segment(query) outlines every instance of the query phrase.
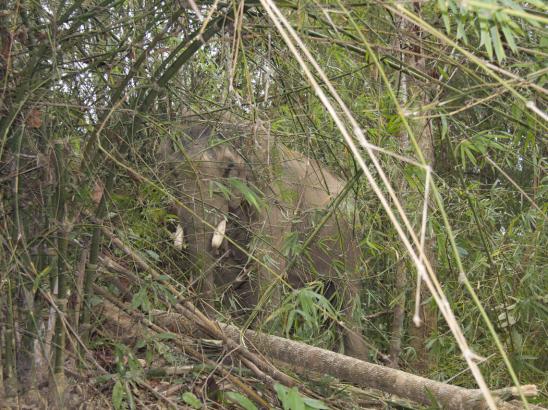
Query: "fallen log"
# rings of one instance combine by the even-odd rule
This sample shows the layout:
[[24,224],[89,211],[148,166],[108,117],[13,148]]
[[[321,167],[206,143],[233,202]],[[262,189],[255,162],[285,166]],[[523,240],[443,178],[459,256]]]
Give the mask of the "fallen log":
[[[302,369],[330,375],[344,381],[364,387],[376,389],[429,406],[437,403],[432,403],[432,396],[442,408],[459,410],[486,409],[487,405],[479,389],[469,389],[432,380],[399,370],[366,362],[334,352],[298,342],[252,330],[242,330],[233,325],[219,324],[227,337],[252,347],[260,353],[270,358],[283,362],[297,370]],[[154,311],[153,316],[155,321],[174,332],[182,332],[200,338],[201,330],[180,314]],[[496,390],[492,393],[497,400],[497,406],[501,409],[523,409],[522,404],[508,403],[502,399],[512,399],[508,395],[509,389],[502,389],[499,395]],[[526,396],[535,396],[537,391],[536,386],[521,386]]]

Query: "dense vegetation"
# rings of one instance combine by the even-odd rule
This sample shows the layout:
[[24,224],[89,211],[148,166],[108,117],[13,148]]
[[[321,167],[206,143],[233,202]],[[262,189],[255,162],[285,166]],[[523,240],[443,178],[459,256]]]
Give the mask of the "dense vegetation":
[[[192,335],[179,336],[153,320],[155,311],[170,311],[182,300],[199,303],[200,295],[193,292],[190,262],[173,246],[172,233],[177,222],[172,207],[176,192],[156,154],[162,141],[181,139],[183,118],[191,113],[213,124],[229,116],[252,128],[258,124],[278,141],[317,160],[345,180],[352,180],[352,216],[363,259],[362,318],[371,361],[460,386],[475,389],[479,380],[468,367],[477,365],[489,389],[536,383],[541,393],[532,402],[546,403],[548,285],[546,231],[548,180],[546,173],[548,20],[545,2],[454,0],[431,2],[279,1],[280,17],[269,1],[23,1],[1,0],[0,5],[0,241],[0,402],[72,407],[85,400],[98,407],[131,408],[163,403],[168,406],[253,406],[260,397],[274,407],[306,408],[397,405],[415,407],[372,391],[363,392],[317,375],[303,376],[306,385],[299,392],[277,383],[269,385],[244,361],[220,361],[235,348]],[[338,309],[321,295],[321,283],[312,283],[306,288],[289,292],[269,323],[268,331],[323,348],[338,343]],[[148,325],[149,333],[131,334],[108,313],[108,300]],[[417,286],[417,272],[426,257],[439,287]],[[416,258],[410,257],[403,236],[412,238],[396,208],[400,205],[424,251],[411,242]],[[230,321],[230,306],[224,304],[215,319]],[[462,346],[469,346],[476,356],[462,355]],[[287,237],[287,249],[303,245]],[[354,153],[348,147],[349,137],[358,145]],[[392,197],[383,175],[397,194]],[[175,367],[186,371],[165,374]]]

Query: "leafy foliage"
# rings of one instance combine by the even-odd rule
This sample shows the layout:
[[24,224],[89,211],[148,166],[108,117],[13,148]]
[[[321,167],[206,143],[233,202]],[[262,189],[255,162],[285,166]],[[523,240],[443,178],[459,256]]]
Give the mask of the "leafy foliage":
[[[171,207],[180,192],[156,154],[162,140],[188,142],[180,123],[188,111],[220,123],[227,112],[246,123],[262,122],[276,140],[320,162],[349,181],[359,167],[337,128],[261,5],[250,2],[196,2],[198,10],[172,2],[61,1],[21,2],[8,0],[0,3],[0,322],[1,362],[0,393],[11,399],[45,383],[67,369],[97,376],[86,389],[97,407],[131,408],[157,401],[160,389],[147,383],[140,360],[162,366],[203,365],[176,344],[175,332],[161,331],[154,337],[121,334],[102,320],[105,299],[121,304],[145,324],[156,310],[170,311],[180,300],[200,301],[199,285],[190,272],[198,270],[183,251],[175,250],[170,236],[178,222]],[[440,0],[431,3],[277,2],[363,130],[417,233],[422,227],[426,172],[415,164],[426,155],[443,208],[427,200],[426,238],[439,281],[473,351],[483,358],[481,370],[491,388],[511,386],[514,372],[521,383],[536,383],[546,392],[547,282],[546,220],[548,187],[546,139],[546,6],[542,1],[486,0]],[[350,217],[362,252],[364,337],[378,352],[379,361],[390,348],[396,307],[403,303],[400,367],[415,372],[419,353],[412,345],[415,274],[395,231],[370,185],[362,176],[353,186],[343,212]],[[273,392],[251,377],[216,344],[196,338],[190,345],[217,362],[217,368],[195,369],[170,378],[185,387],[170,398],[196,409],[211,401],[253,410],[256,398],[213,374],[228,367],[263,397],[288,409],[324,408],[328,405],[278,384]],[[341,311],[323,284],[313,282],[305,289],[285,289],[283,303],[272,315],[273,332],[323,347],[337,347]],[[422,374],[463,386],[476,387],[449,328],[437,311],[434,316],[436,327],[421,342],[435,365]],[[210,194],[240,195],[258,212],[267,211],[268,194],[240,180],[212,181]],[[307,254],[297,234],[286,237],[282,251],[285,257]],[[235,311],[212,300],[220,319],[241,322]],[[506,366],[482,314],[483,309],[511,362]],[[332,407],[345,407],[327,387],[321,392]],[[479,307],[462,280],[466,276],[479,301]],[[295,191],[285,190],[281,198],[296,202]],[[155,276],[136,262],[138,258],[153,267]],[[131,258],[113,238],[135,251]],[[425,298],[423,307],[435,309],[433,299]],[[46,374],[33,364],[48,362]],[[401,271],[407,280],[398,289]],[[24,395],[17,405],[32,399]],[[373,176],[379,174],[368,160]]]
[[329,409],[322,401],[314,399],[309,398],[305,396],[301,395],[296,387],[288,388],[280,384],[275,384],[274,387],[282,404],[284,410],[297,410],[320,409]]

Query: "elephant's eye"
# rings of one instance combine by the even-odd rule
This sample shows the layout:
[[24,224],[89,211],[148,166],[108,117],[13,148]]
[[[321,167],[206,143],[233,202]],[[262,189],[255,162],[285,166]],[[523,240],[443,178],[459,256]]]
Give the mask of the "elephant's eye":
[[230,162],[227,166],[224,171],[223,178],[227,178],[230,177],[231,173],[235,168],[235,164],[234,162]]

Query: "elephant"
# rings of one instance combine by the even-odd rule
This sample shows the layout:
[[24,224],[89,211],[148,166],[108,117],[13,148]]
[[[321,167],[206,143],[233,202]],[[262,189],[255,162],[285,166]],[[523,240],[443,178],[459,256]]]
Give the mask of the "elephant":
[[[331,203],[343,190],[345,183],[318,162],[279,143],[274,143],[268,133],[249,126],[225,124],[218,129],[205,125],[194,125],[185,131],[190,140],[174,149],[172,141],[163,141],[162,159],[170,173],[179,203],[176,207],[186,250],[200,275],[202,300],[212,300],[220,288],[230,288],[237,293],[243,307],[252,310],[268,297],[268,302],[261,310],[268,313],[280,303],[281,282],[298,289],[310,281],[318,278],[332,285],[342,296],[344,314],[347,323],[343,332],[345,354],[364,360],[368,360],[368,348],[361,335],[359,320],[354,318],[361,289],[358,264],[360,252],[352,233],[352,227],[339,213],[333,212],[328,219],[324,218]],[[296,238],[298,243],[308,242],[307,248],[293,252],[285,246],[289,237]],[[327,220],[320,228],[317,222],[322,218]]]

